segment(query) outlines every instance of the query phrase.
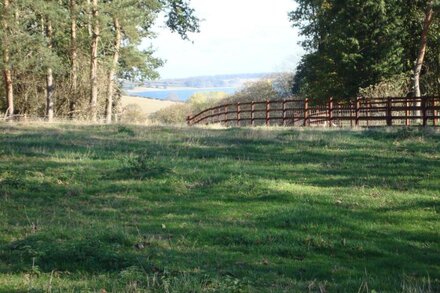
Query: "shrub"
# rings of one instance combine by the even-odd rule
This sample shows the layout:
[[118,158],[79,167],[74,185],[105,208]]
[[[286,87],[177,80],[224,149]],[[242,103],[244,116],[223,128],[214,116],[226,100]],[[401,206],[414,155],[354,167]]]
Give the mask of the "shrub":
[[143,112],[140,106],[135,104],[129,104],[122,110],[121,117],[121,122],[124,123],[143,123],[145,122],[147,118],[146,116]]
[[170,106],[169,106],[154,113],[149,117],[154,121],[167,124],[171,124],[184,123],[186,120],[187,115],[189,115],[191,111],[191,105],[187,103],[181,103]]
[[288,98],[292,96],[293,78],[293,74],[289,73],[278,73],[256,81],[247,83],[236,93],[227,98],[222,100],[217,104],[230,103],[258,101],[275,100],[284,99]]
[[411,79],[409,74],[400,74],[384,80],[376,84],[359,90],[359,94],[363,96],[370,97],[396,97],[407,96],[411,91]]

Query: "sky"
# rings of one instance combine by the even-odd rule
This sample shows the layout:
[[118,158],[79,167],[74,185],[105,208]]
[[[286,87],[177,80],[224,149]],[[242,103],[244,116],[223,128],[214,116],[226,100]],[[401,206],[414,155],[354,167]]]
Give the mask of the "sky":
[[158,70],[162,78],[177,78],[208,75],[245,73],[258,73],[292,71],[304,52],[298,44],[299,38],[297,29],[292,28],[287,13],[296,7],[294,0],[191,0],[191,5],[196,11],[196,15],[201,19],[200,28],[201,32],[190,36],[192,42],[182,40],[178,34],[172,33],[166,27],[162,19],[154,30],[159,34],[155,40],[146,40],[142,46],[151,46],[156,50],[156,57],[166,60],[166,64]]

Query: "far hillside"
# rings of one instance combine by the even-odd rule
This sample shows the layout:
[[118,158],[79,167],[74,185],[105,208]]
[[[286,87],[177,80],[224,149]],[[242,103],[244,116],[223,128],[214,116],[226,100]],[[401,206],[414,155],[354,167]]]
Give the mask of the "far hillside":
[[246,73],[242,74],[228,74],[208,76],[201,76],[182,78],[168,79],[164,79],[153,81],[146,81],[141,83],[127,82],[124,83],[124,89],[129,90],[139,87],[152,88],[158,89],[179,88],[200,88],[223,87],[233,87],[237,88],[242,86],[246,83],[251,81],[255,81],[265,77],[273,75],[275,73]]

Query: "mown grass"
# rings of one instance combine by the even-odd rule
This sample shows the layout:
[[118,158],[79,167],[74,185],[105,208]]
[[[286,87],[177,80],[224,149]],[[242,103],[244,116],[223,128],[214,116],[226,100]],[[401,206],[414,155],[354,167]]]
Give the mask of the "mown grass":
[[309,129],[212,129],[132,126],[18,125],[0,124],[0,292],[78,292],[82,291],[133,292],[374,292],[440,292],[440,133],[430,129],[327,130]]

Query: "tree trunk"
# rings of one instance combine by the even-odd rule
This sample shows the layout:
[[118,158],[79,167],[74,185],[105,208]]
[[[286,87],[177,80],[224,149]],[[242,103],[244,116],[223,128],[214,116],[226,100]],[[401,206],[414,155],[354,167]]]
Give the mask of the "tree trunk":
[[98,89],[97,73],[98,67],[98,61],[97,57],[98,51],[99,33],[100,33],[99,27],[98,12],[98,0],[93,0],[92,12],[93,24],[93,29],[91,47],[91,66],[90,79],[91,83],[90,102],[91,119],[93,122],[97,122],[97,111]]
[[9,27],[8,24],[8,11],[10,3],[9,0],[4,0],[3,4],[4,6],[4,12],[2,24],[4,35],[5,33],[4,40],[2,40],[3,52],[3,58],[4,68],[3,73],[4,77],[5,91],[8,107],[6,114],[7,118],[13,118],[14,112],[14,105],[13,84],[12,73],[10,61],[8,38],[9,33],[8,32]]
[[427,43],[428,31],[433,19],[433,1],[429,1],[427,9],[425,14],[425,18],[423,26],[423,31],[422,31],[420,47],[417,60],[416,61],[414,72],[414,97],[421,97],[420,84],[420,77],[426,51]]
[[87,0],[87,8],[88,22],[87,24],[89,36],[91,37],[93,35],[92,24],[92,16],[91,9],[92,11],[91,4],[91,0]]
[[[47,96],[46,97],[47,101],[46,102],[46,117],[49,123],[53,121],[54,111],[54,92],[53,73],[52,68],[49,67],[47,70],[46,83],[47,81],[46,92]],[[53,49],[52,48],[52,37],[53,33],[51,21],[47,19],[46,20],[46,36],[49,50]]]
[[71,27],[71,90],[69,100],[69,116],[72,120],[75,114],[77,98],[78,90],[78,74],[77,41],[77,23],[76,4],[76,0],[70,0],[70,5]]
[[106,123],[110,124],[112,121],[113,97],[114,91],[114,81],[118,63],[119,59],[119,54],[121,39],[121,29],[120,24],[118,18],[114,18],[114,28],[115,32],[114,49],[113,59],[109,73],[108,78],[107,96],[106,105]]

